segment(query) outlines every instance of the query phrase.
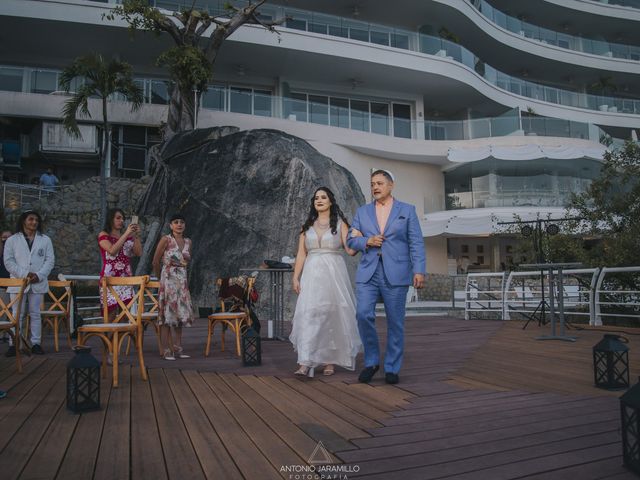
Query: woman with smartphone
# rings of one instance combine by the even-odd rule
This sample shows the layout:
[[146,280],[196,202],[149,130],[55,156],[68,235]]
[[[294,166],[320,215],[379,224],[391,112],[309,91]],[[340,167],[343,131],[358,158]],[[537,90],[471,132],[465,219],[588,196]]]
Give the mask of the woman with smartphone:
[[[99,279],[106,277],[122,277],[133,276],[130,261],[131,256],[140,256],[142,252],[142,247],[139,235],[140,230],[136,215],[124,230],[125,218],[124,212],[118,208],[113,208],[108,211],[104,229],[98,234],[98,241],[103,264]],[[134,293],[132,287],[114,287],[122,301],[126,304],[133,298]],[[110,319],[114,319],[117,309],[117,300],[107,291],[107,303]],[[100,300],[102,305],[103,295],[101,291]]]
[[[153,260],[154,274],[160,278],[160,286],[158,294],[159,307],[158,312],[158,324],[161,330],[161,341],[164,348],[163,359],[172,361],[178,358],[190,358],[183,352],[182,341],[182,326],[192,326],[193,318],[193,312],[187,277],[187,266],[191,258],[191,240],[185,237],[184,233],[186,224],[183,215],[175,214],[170,219],[169,225],[171,233],[162,237],[157,246]],[[172,341],[171,328],[175,334],[175,342]]]

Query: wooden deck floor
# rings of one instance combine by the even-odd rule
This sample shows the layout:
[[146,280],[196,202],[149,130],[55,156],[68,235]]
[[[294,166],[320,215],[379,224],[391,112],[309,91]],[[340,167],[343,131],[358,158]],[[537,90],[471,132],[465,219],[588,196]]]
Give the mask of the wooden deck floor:
[[[622,467],[617,393],[600,391],[591,385],[591,349],[603,332],[579,331],[577,343],[534,340],[547,330],[535,326],[523,331],[517,322],[467,321],[435,317],[407,318],[405,361],[399,386],[386,385],[379,374],[370,385],[357,384],[354,372],[339,371],[334,377],[294,378],[295,355],[287,342],[264,342],[264,366],[244,369],[230,352],[217,352],[207,359],[201,356],[204,345],[202,325],[187,331],[185,345],[195,358],[170,363],[159,359],[149,332],[144,354],[149,368],[149,382],[141,381],[136,365],[125,360],[118,390],[103,382],[101,411],[74,416],[64,408],[65,366],[69,351],[26,359],[24,374],[18,375],[12,360],[0,357],[0,388],[8,390],[8,397],[0,401],[0,464],[2,479],[177,479],[297,479],[310,460],[323,460],[320,441],[329,453],[335,478],[408,479],[556,479],[635,478]],[[630,343],[633,378],[640,374],[640,341],[632,334]]]

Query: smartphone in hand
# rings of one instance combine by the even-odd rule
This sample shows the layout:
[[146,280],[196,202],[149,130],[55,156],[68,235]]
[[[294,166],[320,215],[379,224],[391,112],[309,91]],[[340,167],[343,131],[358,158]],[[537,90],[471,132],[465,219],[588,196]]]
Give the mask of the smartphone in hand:
[[139,219],[138,215],[133,215],[131,220],[131,224],[138,224]]

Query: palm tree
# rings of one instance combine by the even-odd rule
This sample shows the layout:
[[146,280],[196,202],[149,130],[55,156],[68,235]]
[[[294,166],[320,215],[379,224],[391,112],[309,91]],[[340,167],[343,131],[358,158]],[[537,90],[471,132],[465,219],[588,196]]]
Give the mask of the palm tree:
[[89,107],[89,98],[96,97],[102,101],[102,135],[100,171],[100,205],[101,221],[106,220],[106,166],[110,159],[110,128],[107,112],[108,98],[114,94],[121,94],[125,100],[131,102],[131,112],[139,109],[143,101],[143,92],[133,81],[131,65],[115,59],[106,60],[99,54],[94,53],[76,58],[73,63],[64,69],[60,76],[59,85],[68,94],[73,80],[78,78],[83,80],[71,98],[65,102],[63,109],[63,124],[66,131],[77,138],[82,138],[77,122],[78,110],[82,117],[91,118]]

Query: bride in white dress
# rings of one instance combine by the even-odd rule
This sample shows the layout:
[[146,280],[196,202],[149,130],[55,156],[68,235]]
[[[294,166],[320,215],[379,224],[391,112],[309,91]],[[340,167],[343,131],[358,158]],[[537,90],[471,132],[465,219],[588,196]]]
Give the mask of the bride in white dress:
[[350,370],[355,370],[355,357],[362,348],[355,317],[355,299],[343,254],[345,250],[350,256],[358,253],[345,245],[349,226],[335,200],[333,193],[326,187],[321,187],[316,190],[312,199],[309,215],[301,230],[293,277],[293,289],[299,295],[296,306],[290,339],[298,356],[299,369],[294,374],[312,377],[316,366],[325,365],[323,375],[333,375],[335,364]]

